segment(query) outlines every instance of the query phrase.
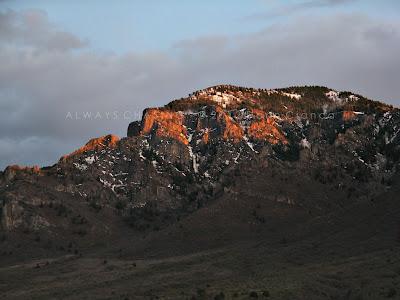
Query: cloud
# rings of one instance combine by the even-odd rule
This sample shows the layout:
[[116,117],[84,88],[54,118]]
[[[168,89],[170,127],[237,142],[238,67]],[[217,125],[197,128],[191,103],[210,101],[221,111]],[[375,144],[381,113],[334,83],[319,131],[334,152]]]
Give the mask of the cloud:
[[267,19],[285,16],[296,14],[296,13],[307,12],[314,9],[323,8],[332,8],[337,6],[344,5],[350,3],[358,1],[356,0],[308,0],[310,1],[297,2],[289,4],[284,5],[272,6],[272,9],[268,10],[269,11],[253,14],[245,17],[244,20],[252,20]]
[[354,2],[357,0],[309,0],[311,1],[300,2],[302,3],[298,4],[298,7],[315,7],[328,6],[332,6],[350,3],[350,2]]
[[291,5],[286,6],[286,7],[289,11],[289,9],[296,11],[307,9],[317,8],[324,7],[331,7],[346,4],[357,1],[355,0],[309,0],[311,1],[307,1],[295,3]]
[[6,11],[0,13],[0,46],[4,47],[10,45],[17,45],[27,47],[32,47],[38,49],[42,49],[63,51],[85,47],[88,41],[84,41],[67,32],[57,29],[55,25],[50,23],[47,15],[44,11],[38,10],[27,10],[20,13],[10,10]]
[[[141,111],[146,107],[163,105],[173,99],[182,97],[195,90],[219,83],[229,83],[247,86],[270,88],[306,84],[319,84],[342,90],[352,90],[373,98],[385,100],[399,105],[398,90],[398,79],[400,44],[400,25],[370,18],[363,15],[330,15],[324,18],[310,17],[293,19],[288,24],[274,25],[252,34],[232,36],[214,36],[182,41],[173,46],[169,52],[128,53],[120,55],[100,54],[92,51],[78,38],[67,32],[68,39],[58,39],[60,29],[49,22],[45,14],[39,13],[33,18],[37,21],[26,21],[24,13],[9,12],[1,15],[0,74],[0,169],[11,163],[28,164],[52,164],[62,155],[85,143],[89,138],[110,133],[124,135],[129,122],[140,117]],[[37,37],[26,38],[26,33],[33,30]]]

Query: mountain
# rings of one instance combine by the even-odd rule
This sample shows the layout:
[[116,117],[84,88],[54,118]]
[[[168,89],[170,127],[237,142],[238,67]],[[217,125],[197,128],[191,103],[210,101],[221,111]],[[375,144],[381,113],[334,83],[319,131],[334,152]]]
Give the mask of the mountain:
[[159,108],[145,109],[142,120],[130,123],[125,138],[108,135],[90,140],[85,146],[63,157],[54,165],[45,168],[9,166],[0,175],[1,224],[0,279],[0,293],[6,299],[95,299],[244,299],[253,298],[290,299],[368,299],[397,298],[400,292],[399,249],[400,233],[398,193],[400,176],[400,109],[350,92],[340,92],[320,86],[292,87],[272,90],[220,85],[201,90]]

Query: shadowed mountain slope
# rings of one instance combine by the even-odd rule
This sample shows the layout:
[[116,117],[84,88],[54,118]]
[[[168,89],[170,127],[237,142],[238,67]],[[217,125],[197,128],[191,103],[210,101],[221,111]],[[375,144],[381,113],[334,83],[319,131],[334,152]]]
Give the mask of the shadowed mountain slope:
[[90,141],[80,149],[61,158],[55,165],[46,168],[9,166],[0,175],[1,225],[0,292],[5,298],[64,299],[153,299],[157,297],[169,299],[247,299],[251,297],[278,299],[371,299],[396,298],[400,292],[399,240],[400,236],[399,206],[400,110],[349,92],[339,92],[323,87],[298,87],[270,90],[221,85],[194,92],[186,98],[175,100],[163,107],[146,109],[141,120],[129,124],[126,138],[107,135]]

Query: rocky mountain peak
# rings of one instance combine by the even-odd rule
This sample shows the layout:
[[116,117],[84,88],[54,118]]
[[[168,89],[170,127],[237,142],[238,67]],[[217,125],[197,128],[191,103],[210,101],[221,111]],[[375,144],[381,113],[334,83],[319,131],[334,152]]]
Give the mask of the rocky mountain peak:
[[60,160],[62,161],[66,161],[74,157],[86,152],[91,151],[98,151],[105,148],[115,148],[117,145],[120,139],[119,137],[115,135],[110,134],[100,137],[91,139],[82,147],[67,155],[63,156]]
[[[45,227],[58,228],[59,224],[43,213],[38,222],[37,201],[29,196],[36,193],[42,195],[41,201],[48,203],[67,199],[84,203],[97,210],[105,208],[115,210],[137,230],[147,230],[148,226],[162,226],[195,211],[227,193],[237,193],[236,187],[244,180],[254,180],[255,189],[263,189],[265,182],[257,182],[266,178],[285,178],[285,187],[292,180],[304,177],[306,187],[310,185],[321,185],[349,202],[332,203],[324,198],[317,203],[299,197],[285,190],[276,191],[272,188],[278,202],[293,207],[323,210],[333,206],[347,205],[367,194],[371,197],[387,190],[387,184],[399,169],[400,153],[400,111],[390,106],[347,92],[337,92],[324,87],[295,87],[271,90],[220,85],[195,92],[187,97],[172,101],[163,107],[145,109],[141,120],[129,124],[127,137],[120,139],[112,134],[93,139],[72,153],[63,157],[53,166],[40,169],[29,169],[10,167],[0,176],[0,191],[3,196],[8,220],[5,226],[13,229],[39,223]],[[283,183],[274,181],[278,187]],[[47,190],[44,196],[41,189]]]
[[280,89],[257,89],[240,87],[229,85],[218,85],[191,93],[188,97],[175,100],[163,107],[148,109],[144,111],[142,120],[131,123],[128,129],[128,137],[143,135],[153,135],[162,138],[171,138],[187,145],[191,143],[193,135],[203,137],[207,142],[211,139],[220,138],[238,143],[242,141],[264,141],[274,144],[289,144],[288,133],[282,130],[282,126],[294,123],[308,123],[330,118],[345,122],[350,122],[360,119],[362,115],[371,111],[380,112],[390,110],[390,106],[347,92],[339,92],[323,87],[295,87]]

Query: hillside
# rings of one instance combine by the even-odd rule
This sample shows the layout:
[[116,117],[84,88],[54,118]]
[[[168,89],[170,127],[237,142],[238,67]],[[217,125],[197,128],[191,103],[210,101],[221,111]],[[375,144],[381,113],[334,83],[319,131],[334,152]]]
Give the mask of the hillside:
[[244,299],[252,298],[271,299],[383,299],[400,297],[399,249],[400,233],[398,193],[400,186],[400,109],[349,92],[340,92],[320,86],[294,87],[270,90],[220,85],[194,92],[187,97],[172,101],[163,107],[145,109],[142,120],[131,123],[124,138],[108,135],[93,139],[81,148],[60,158],[56,164],[45,168],[9,166],[0,175],[1,224],[0,279],[0,295],[7,299],[83,299]]

